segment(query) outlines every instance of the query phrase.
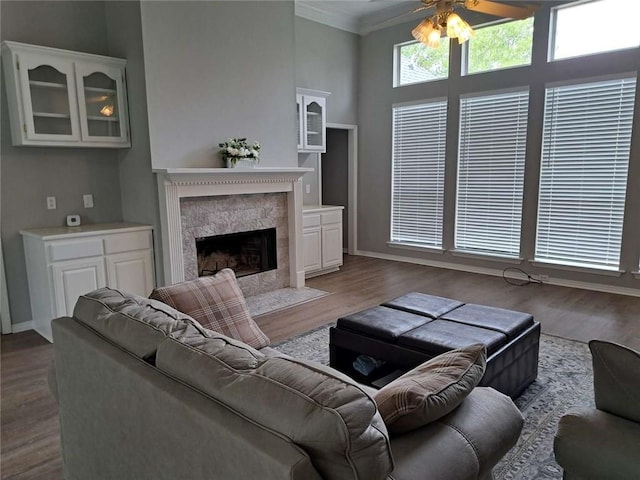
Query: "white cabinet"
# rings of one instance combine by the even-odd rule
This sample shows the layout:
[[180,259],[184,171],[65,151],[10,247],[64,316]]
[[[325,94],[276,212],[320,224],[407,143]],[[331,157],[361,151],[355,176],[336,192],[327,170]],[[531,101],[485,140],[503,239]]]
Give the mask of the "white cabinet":
[[104,260],[100,257],[94,257],[92,258],[53,263],[51,266],[52,282],[54,293],[56,316],[71,316],[76,302],[79,296],[90,291],[106,286],[106,278]]
[[338,270],[343,263],[342,211],[344,207],[340,206],[304,206],[303,211],[303,228],[304,264],[305,276],[310,277]]
[[297,124],[298,152],[326,152],[326,99],[330,93],[298,88],[296,94],[297,116]]
[[125,77],[126,60],[6,41],[1,44],[13,144],[21,146],[108,147],[122,148],[130,146]]
[[50,320],[62,316],[71,316],[78,297],[93,290],[106,286],[119,289],[142,296],[148,296],[154,287],[154,276],[152,226],[120,223],[103,225],[90,225],[78,227],[60,227],[24,230],[20,232],[23,238],[34,329],[48,340],[52,341]]

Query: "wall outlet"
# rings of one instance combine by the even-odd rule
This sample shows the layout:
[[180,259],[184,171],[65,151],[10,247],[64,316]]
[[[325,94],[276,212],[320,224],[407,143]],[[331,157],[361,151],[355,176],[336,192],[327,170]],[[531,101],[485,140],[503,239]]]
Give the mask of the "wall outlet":
[[310,184],[305,184],[305,192],[306,194],[310,194]]
[[50,196],[46,198],[46,201],[47,209],[51,210],[57,208],[56,201],[56,197],[54,196]]
[[94,207],[93,196],[90,194],[84,194],[83,197],[84,207],[87,208],[92,208]]

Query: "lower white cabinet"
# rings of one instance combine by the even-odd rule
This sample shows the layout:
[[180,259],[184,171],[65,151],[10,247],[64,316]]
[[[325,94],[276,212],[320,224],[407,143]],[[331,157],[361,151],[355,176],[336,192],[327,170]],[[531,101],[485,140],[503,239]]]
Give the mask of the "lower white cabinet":
[[304,206],[303,211],[303,233],[304,269],[306,278],[338,270],[343,263],[342,211],[344,207],[340,206]]
[[108,286],[146,297],[154,287],[153,238],[151,226],[125,223],[22,230],[23,240],[34,329],[48,340],[52,342],[51,319],[63,316],[71,316],[78,297],[95,289]]
[[59,262],[51,264],[51,272],[56,316],[71,316],[76,302],[79,296],[106,285],[106,278],[104,260],[100,257],[89,258]]

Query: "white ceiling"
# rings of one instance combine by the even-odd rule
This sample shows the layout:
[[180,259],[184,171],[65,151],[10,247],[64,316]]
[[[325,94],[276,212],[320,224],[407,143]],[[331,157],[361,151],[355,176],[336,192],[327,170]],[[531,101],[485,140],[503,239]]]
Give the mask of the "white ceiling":
[[[411,12],[422,5],[420,0],[295,0],[295,12],[297,16],[328,25],[357,34],[364,35],[373,31],[424,17],[424,12],[415,14]],[[551,3],[556,4],[567,3],[568,0],[493,0],[499,3],[516,4],[521,3],[541,5],[545,3]],[[473,19],[482,22],[487,22],[499,18],[470,11],[465,18],[471,23]]]
[[415,8],[420,6],[420,2],[415,0],[295,0],[295,11],[298,16],[357,34],[366,34],[375,30],[408,21],[415,17],[419,19],[420,15],[411,13]]

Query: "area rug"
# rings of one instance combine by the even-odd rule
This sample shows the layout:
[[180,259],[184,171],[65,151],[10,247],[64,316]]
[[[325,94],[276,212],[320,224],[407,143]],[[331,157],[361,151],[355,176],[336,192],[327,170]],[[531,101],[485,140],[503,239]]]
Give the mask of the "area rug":
[[324,296],[331,294],[325,291],[307,287],[299,288],[289,287],[253,296],[247,297],[246,300],[249,311],[252,316],[256,316],[269,313],[303,303]]
[[[494,480],[561,480],[563,471],[556,462],[553,453],[553,440],[560,417],[572,406],[593,406],[593,395],[591,359],[587,344],[542,334],[540,344],[539,374],[536,381],[529,386],[514,402],[521,411],[525,419],[525,424],[519,441],[494,469]],[[329,324],[278,344],[274,348],[293,357],[303,358],[329,365]]]

